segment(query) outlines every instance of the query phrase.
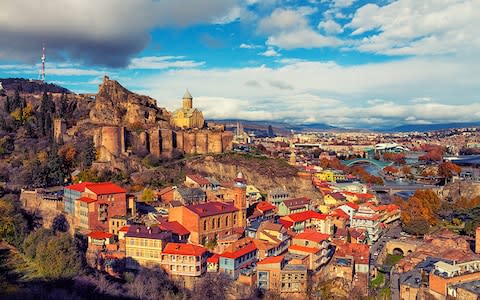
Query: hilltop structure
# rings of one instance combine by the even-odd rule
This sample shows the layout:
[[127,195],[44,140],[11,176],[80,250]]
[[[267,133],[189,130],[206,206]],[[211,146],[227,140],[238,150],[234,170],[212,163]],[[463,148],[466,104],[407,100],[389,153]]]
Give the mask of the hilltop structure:
[[189,129],[194,129],[192,128],[200,129],[204,127],[205,121],[202,112],[197,109],[198,108],[193,108],[193,99],[191,95],[187,89],[183,97],[183,103],[182,107],[174,112],[171,119],[171,125],[176,128]]
[[159,158],[171,158],[174,152],[194,154],[221,153],[232,149],[233,134],[217,126],[211,128],[206,126],[202,113],[192,106],[192,97],[188,91],[184,95],[182,108],[174,112],[173,116],[164,108],[157,107],[155,99],[145,96],[138,95],[127,90],[116,81],[112,80],[105,76],[96,96],[94,105],[89,114],[90,123],[96,124],[93,135],[99,162],[112,162],[119,158],[126,157],[132,154],[147,153]]

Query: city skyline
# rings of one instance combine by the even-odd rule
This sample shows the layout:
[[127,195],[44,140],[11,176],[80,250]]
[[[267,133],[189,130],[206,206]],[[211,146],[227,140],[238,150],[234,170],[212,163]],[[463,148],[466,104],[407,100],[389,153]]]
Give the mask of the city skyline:
[[475,30],[480,24],[478,2],[472,1],[315,1],[220,1],[158,2],[146,1],[104,1],[95,5],[90,1],[51,1],[43,7],[32,1],[2,4],[0,35],[4,41],[0,53],[0,77],[21,77],[37,79],[43,41],[47,49],[46,80],[66,87],[75,92],[95,92],[105,73],[131,90],[157,99],[159,105],[173,110],[187,87],[194,97],[194,105],[203,111],[207,119],[281,120],[297,123],[325,123],[342,127],[386,127],[396,125],[480,121],[480,100],[477,91],[479,80],[475,73],[480,64],[479,54],[480,42]]

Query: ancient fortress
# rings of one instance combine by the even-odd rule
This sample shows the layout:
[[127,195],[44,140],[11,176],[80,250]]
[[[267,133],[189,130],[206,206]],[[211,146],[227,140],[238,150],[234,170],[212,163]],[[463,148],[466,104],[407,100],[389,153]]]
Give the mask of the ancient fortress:
[[188,154],[196,154],[219,153],[232,150],[233,133],[224,130],[223,126],[205,126],[205,121],[201,112],[193,107],[192,97],[188,91],[184,95],[182,108],[178,109],[171,115],[166,109],[158,107],[155,100],[149,97],[138,95],[127,90],[116,81],[112,80],[105,76],[96,96],[94,105],[90,112],[90,123],[95,125],[93,129],[93,137],[97,152],[97,160],[101,162],[107,162],[134,154],[144,155],[149,154],[159,158],[170,158],[175,151]]

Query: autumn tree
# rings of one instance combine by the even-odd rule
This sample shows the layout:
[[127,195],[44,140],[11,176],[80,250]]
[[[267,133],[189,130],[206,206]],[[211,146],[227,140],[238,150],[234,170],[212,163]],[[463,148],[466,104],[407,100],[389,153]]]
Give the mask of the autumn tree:
[[383,158],[384,160],[393,162],[396,164],[405,164],[406,160],[405,159],[406,157],[404,153],[395,153],[387,152],[383,154]]
[[450,178],[454,176],[455,175],[459,175],[461,172],[461,167],[451,162],[442,162],[438,167],[438,175],[446,178]]
[[223,300],[228,299],[228,293],[233,283],[229,277],[223,273],[208,273],[201,278],[201,279],[194,287],[192,295],[192,299],[197,300],[210,299],[214,299]]

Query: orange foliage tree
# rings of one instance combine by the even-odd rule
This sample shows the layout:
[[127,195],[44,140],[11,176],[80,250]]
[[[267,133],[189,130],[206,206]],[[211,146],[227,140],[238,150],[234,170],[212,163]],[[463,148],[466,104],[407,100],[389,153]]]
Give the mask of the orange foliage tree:
[[438,168],[438,174],[443,177],[450,178],[455,175],[459,175],[461,172],[461,167],[451,162],[444,162],[440,164]]
[[437,221],[437,213],[441,206],[441,202],[438,196],[431,190],[417,190],[413,196],[406,201],[396,203],[400,205],[402,211],[401,216],[402,221],[406,226],[415,220],[426,220],[429,224],[434,225]]
[[390,153],[388,152],[383,154],[383,158],[384,160],[393,162],[397,164],[405,164],[405,154],[403,153]]

